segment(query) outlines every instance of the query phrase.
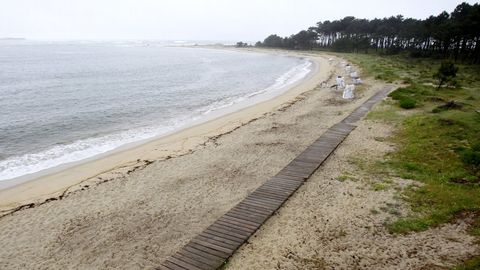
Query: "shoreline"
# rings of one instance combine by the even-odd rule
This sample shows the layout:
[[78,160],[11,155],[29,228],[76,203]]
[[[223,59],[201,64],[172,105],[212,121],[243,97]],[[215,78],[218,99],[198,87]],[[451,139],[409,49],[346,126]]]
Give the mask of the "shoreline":
[[[165,160],[190,153],[198,147],[206,144],[209,140],[226,134],[272,111],[286,103],[292,102],[297,96],[316,87],[320,83],[328,79],[333,68],[324,55],[313,56],[300,53],[270,50],[247,49],[246,51],[281,54],[287,56],[294,56],[308,59],[313,65],[312,71],[304,78],[283,90],[282,93],[266,100],[261,101],[222,115],[206,119],[201,122],[185,127],[170,134],[123,146],[119,148],[82,161],[64,165],[25,177],[4,181],[3,186],[10,185],[10,186],[0,190],[0,216],[13,212],[25,206],[30,206],[43,203],[56,198],[62,198],[65,194],[76,191],[95,184],[112,180],[119,177],[123,177],[134,171],[147,166],[152,162]],[[222,48],[228,50],[237,50],[232,48]]]

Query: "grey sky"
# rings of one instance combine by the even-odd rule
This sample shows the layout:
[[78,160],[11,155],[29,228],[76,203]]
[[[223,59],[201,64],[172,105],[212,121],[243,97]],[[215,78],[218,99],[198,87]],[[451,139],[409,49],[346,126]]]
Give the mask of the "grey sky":
[[[446,0],[397,0],[393,1],[365,0],[350,1],[342,0],[326,1],[318,0],[169,0],[0,0],[0,37],[21,37],[37,39],[139,39],[196,40],[238,40],[253,41],[262,39],[268,35],[274,33],[284,36],[294,33],[313,25],[318,21],[337,19],[349,16],[364,18],[382,17],[401,14],[406,17],[425,18],[432,14],[437,14],[444,10],[450,12],[462,1]],[[473,4],[478,1],[465,1]]]

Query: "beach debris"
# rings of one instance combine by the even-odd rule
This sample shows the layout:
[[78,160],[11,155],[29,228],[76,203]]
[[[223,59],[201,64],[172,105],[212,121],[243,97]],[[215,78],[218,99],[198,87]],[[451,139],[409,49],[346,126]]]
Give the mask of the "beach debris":
[[338,77],[337,75],[336,82],[337,83],[336,86],[337,86],[336,89],[340,88],[341,89],[345,88],[345,81],[343,77],[339,75]]
[[350,74],[352,70],[352,68],[348,63],[345,67],[345,72],[348,74]]
[[437,107],[437,108],[446,110],[453,109],[460,109],[464,106],[462,104],[458,103],[453,100],[448,102],[443,105]]
[[353,80],[352,80],[354,85],[358,85],[363,83],[363,82],[360,77],[355,77],[357,78],[353,78]]
[[348,85],[347,84],[343,92],[343,99],[353,99],[354,97],[354,93],[353,93],[355,89],[355,85],[351,84]]

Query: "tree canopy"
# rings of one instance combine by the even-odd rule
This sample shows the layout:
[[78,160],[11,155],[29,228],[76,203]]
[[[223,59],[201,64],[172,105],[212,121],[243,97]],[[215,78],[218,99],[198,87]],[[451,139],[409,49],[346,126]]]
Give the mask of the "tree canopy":
[[315,26],[291,36],[283,38],[277,35],[271,35],[262,42],[257,42],[256,46],[275,47],[293,49],[328,49],[345,52],[361,52],[371,50],[388,54],[393,54],[405,51],[410,52],[412,56],[423,57],[430,57],[451,58],[480,63],[480,7],[478,3],[472,5],[464,2],[458,5],[453,12],[449,13],[445,11],[435,16],[433,15],[423,20],[405,18],[401,15],[393,16],[381,19],[361,19],[349,16],[339,20],[318,22]]

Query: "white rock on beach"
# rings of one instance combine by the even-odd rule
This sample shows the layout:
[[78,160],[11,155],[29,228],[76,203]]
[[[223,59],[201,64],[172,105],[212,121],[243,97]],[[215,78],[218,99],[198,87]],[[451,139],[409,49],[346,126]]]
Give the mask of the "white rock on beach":
[[354,98],[354,94],[353,92],[355,88],[355,85],[351,84],[348,85],[347,84],[343,92],[343,99],[352,99]]

